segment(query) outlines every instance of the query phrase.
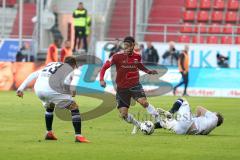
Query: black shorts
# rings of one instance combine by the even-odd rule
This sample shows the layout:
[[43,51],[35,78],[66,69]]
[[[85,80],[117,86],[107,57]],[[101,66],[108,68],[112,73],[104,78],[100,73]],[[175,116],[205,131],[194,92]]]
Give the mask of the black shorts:
[[139,84],[133,87],[124,89],[119,89],[118,87],[116,95],[117,104],[118,108],[125,107],[129,108],[131,102],[131,98],[132,98],[136,100],[139,98],[146,97],[145,93],[141,84]]
[[84,27],[75,27],[75,36],[79,37],[77,38],[83,38],[81,37],[86,36],[86,28]]

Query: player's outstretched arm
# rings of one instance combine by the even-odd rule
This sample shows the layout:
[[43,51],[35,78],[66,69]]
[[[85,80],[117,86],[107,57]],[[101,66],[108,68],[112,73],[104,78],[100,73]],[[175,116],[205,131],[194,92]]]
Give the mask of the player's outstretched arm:
[[105,88],[106,86],[106,82],[104,80],[104,76],[107,69],[111,67],[111,61],[106,61],[106,62],[102,67],[100,73],[100,85]]
[[38,71],[31,73],[24,81],[17,90],[17,92],[16,92],[18,97],[19,97],[23,98],[23,94],[24,96],[23,92],[26,87],[31,83],[31,81],[37,78],[40,72],[41,71]]
[[196,116],[198,117],[206,115],[205,114],[208,110],[205,108],[201,106],[198,106],[196,109]]
[[146,73],[151,74],[157,74],[159,73],[155,70],[151,70],[147,69],[141,62],[138,64],[138,68]]

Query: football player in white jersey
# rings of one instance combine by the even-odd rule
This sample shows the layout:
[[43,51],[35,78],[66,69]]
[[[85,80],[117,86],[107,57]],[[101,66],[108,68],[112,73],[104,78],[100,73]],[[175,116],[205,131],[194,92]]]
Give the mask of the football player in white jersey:
[[173,114],[174,114],[174,116],[170,118],[171,117],[166,117],[162,118],[156,123],[155,124],[155,128],[164,128],[174,132],[174,133],[179,134],[203,135],[207,135],[214,129],[222,124],[224,119],[222,115],[221,114],[216,112],[212,112],[201,106],[197,107],[195,115],[191,113],[191,110],[189,104],[186,100],[179,98],[173,105],[173,106],[169,112]]
[[[85,137],[81,135],[81,120],[80,113],[78,107],[73,98],[77,92],[75,90],[69,87],[73,78],[73,70],[76,69],[77,65],[76,59],[73,57],[66,57],[64,63],[56,62],[49,63],[46,67],[33,73],[28,76],[17,90],[17,96],[23,98],[23,92],[24,90],[32,80],[36,79],[34,87],[35,93],[42,102],[46,110],[45,115],[45,119],[47,132],[45,138],[47,140],[57,140],[57,139],[52,130],[53,116],[54,108],[57,107],[61,108],[65,108],[71,111],[72,118],[72,122],[75,132],[75,142],[89,142]],[[64,68],[71,72],[66,72],[63,71]],[[64,73],[68,75],[66,77]],[[66,89],[68,85],[69,89]]]

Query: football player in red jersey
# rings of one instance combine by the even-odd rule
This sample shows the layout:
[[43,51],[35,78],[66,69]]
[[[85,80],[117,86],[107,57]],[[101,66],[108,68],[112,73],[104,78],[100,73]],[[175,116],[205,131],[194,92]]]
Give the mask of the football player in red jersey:
[[122,118],[127,122],[134,124],[138,128],[140,128],[140,123],[132,115],[128,113],[131,98],[133,98],[145,108],[148,112],[150,114],[155,117],[159,117],[159,114],[155,107],[148,103],[145,93],[142,86],[139,81],[139,70],[141,70],[148,74],[158,74],[156,70],[148,70],[141,62],[141,55],[134,50],[135,43],[135,39],[132,37],[126,37],[124,40],[124,49],[116,54],[112,55],[114,56],[104,64],[100,72],[100,85],[103,87],[107,86],[105,80],[104,82],[104,77],[105,71],[113,65],[115,65],[117,74],[116,79],[117,89],[116,98],[118,105],[118,109]]

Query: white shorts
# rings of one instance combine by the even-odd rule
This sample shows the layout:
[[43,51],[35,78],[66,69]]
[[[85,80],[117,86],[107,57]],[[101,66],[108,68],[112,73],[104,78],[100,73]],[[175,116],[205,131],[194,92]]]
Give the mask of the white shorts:
[[64,108],[68,107],[74,100],[71,95],[56,93],[58,92],[53,93],[53,92],[51,93],[43,91],[35,91],[35,92],[38,97],[42,102],[43,106],[46,108],[50,107],[50,104],[54,103],[56,107],[64,109],[62,108]]
[[179,109],[179,110],[176,115],[175,120],[174,125],[172,129],[176,134],[186,134],[189,129],[193,123],[193,121],[190,107],[187,101],[184,101],[182,105]]
[[205,135],[211,132],[217,125],[218,119],[215,113],[208,111],[207,111],[204,116],[197,117],[193,119],[194,123],[196,127],[196,133],[194,134],[201,134]]

